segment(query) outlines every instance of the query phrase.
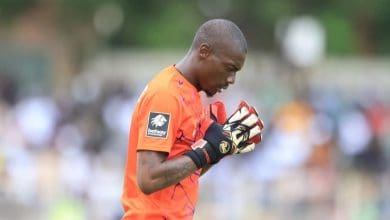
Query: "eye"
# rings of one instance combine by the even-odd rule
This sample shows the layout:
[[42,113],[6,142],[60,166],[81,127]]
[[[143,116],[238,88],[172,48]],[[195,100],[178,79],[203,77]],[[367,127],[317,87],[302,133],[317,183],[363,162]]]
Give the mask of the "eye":
[[225,69],[229,72],[236,72],[237,70],[235,67],[231,66],[230,66]]

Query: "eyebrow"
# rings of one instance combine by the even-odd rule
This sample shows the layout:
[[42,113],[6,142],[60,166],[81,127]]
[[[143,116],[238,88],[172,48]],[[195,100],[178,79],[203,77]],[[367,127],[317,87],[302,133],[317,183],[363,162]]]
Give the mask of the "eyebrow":
[[225,63],[228,67],[229,65],[229,68],[233,67],[235,71],[238,71],[242,69],[240,68],[238,68],[237,64],[233,60],[229,60]]

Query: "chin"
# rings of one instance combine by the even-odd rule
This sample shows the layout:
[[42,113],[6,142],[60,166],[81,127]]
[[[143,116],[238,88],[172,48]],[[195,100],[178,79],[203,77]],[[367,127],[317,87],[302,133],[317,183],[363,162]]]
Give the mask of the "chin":
[[211,98],[211,97],[215,96],[218,92],[218,90],[215,90],[211,91],[205,91],[207,97]]
[[205,93],[207,97],[213,97],[215,95],[206,91]]
[[217,92],[207,91],[205,91],[206,96],[209,97],[209,98],[214,96]]

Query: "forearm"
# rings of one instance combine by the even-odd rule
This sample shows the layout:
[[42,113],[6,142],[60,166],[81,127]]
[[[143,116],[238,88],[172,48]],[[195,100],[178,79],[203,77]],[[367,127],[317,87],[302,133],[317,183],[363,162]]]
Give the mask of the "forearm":
[[138,170],[138,176],[148,177],[140,184],[139,184],[143,192],[147,194],[152,193],[167,187],[175,184],[179,182],[193,173],[197,170],[197,168],[193,161],[187,156],[181,156],[181,157],[170,160],[157,161],[153,164],[150,164],[150,160],[148,158],[144,158],[139,161],[139,165],[143,166],[147,165],[149,169],[143,170]]
[[197,168],[194,163],[188,156],[183,156],[172,160],[166,160],[151,173],[151,182],[155,189],[156,190],[162,189],[171,185],[175,184],[179,182],[193,173],[197,170]]

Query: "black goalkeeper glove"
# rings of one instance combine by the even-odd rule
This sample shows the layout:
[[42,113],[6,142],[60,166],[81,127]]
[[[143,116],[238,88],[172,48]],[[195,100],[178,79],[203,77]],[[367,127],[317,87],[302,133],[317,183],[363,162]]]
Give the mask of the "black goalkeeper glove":
[[254,149],[255,143],[258,138],[261,134],[261,130],[263,126],[261,121],[258,117],[256,111],[245,102],[241,102],[239,107],[227,120],[223,125],[213,122],[206,131],[204,138],[196,143],[192,146],[194,150],[184,153],[192,159],[198,168],[203,167],[206,163],[214,164],[227,155],[248,152]]

